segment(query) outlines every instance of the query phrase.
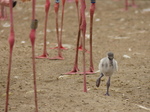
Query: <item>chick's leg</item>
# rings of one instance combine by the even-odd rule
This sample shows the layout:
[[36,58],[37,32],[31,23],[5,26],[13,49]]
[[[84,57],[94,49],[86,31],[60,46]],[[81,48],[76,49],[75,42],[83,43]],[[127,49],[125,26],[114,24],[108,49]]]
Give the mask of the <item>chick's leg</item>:
[[101,78],[105,75],[102,73],[101,72],[100,76],[96,81],[96,86],[99,87],[101,80]]
[[109,92],[110,82],[111,77],[109,77],[107,83],[107,90],[105,95],[108,96],[109,96]]

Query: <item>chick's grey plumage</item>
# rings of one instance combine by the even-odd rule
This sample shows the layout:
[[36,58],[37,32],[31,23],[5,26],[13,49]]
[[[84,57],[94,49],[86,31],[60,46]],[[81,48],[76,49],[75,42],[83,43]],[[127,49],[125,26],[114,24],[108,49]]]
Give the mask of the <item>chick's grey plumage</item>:
[[100,74],[100,75],[96,82],[96,86],[99,87],[101,79],[104,75],[107,76],[108,76],[107,86],[107,90],[105,95],[108,95],[109,97],[109,93],[110,81],[111,77],[114,72],[118,70],[118,66],[117,62],[114,58],[114,54],[111,52],[110,52],[106,55],[108,56],[100,60],[99,66]]

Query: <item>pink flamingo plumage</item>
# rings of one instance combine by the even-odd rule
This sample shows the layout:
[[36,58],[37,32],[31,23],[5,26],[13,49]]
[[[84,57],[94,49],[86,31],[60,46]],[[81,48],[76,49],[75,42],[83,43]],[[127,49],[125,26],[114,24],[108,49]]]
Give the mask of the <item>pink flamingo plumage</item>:
[[46,40],[47,30],[46,32],[47,28],[48,14],[50,6],[50,0],[46,0],[45,7],[45,14],[46,12],[45,17],[45,21],[44,34],[44,43],[43,47],[44,45],[43,54],[41,56],[35,57],[38,58],[48,58],[48,54],[46,50]]
[[59,31],[58,28],[58,17],[59,3],[61,1],[57,0],[55,2],[54,10],[55,8],[56,18],[56,33],[57,37],[58,49],[58,56],[51,58],[48,59],[56,60],[60,60],[64,59],[61,52],[60,45]]
[[32,19],[31,28],[30,35],[29,35],[31,43],[32,49],[32,56],[33,70],[33,75],[34,89],[35,104],[35,112],[38,112],[38,108],[37,95],[36,79],[36,72],[35,68],[36,70],[35,65],[35,49],[34,51],[35,47],[35,43],[36,35],[35,37],[38,22],[35,18],[35,8],[36,0],[32,0]]
[[10,5],[9,3],[10,11],[10,35],[8,39],[10,47],[9,61],[8,66],[8,75],[7,80],[6,95],[6,99],[5,112],[8,112],[8,107],[9,99],[9,95],[10,81],[11,70],[12,60],[12,56],[13,48],[15,40],[14,26],[13,23],[13,13],[12,4],[12,0],[10,0]]

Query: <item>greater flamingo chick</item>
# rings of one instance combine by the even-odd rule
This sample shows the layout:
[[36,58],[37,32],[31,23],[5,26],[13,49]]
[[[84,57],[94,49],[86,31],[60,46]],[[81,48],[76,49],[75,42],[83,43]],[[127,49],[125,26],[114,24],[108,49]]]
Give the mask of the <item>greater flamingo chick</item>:
[[107,86],[107,90],[105,95],[109,96],[109,93],[110,81],[112,74],[116,71],[118,71],[118,66],[117,62],[114,58],[114,54],[112,52],[108,52],[107,57],[101,59],[99,65],[100,75],[96,82],[96,86],[99,87],[101,80],[101,79],[104,75],[107,76],[108,76]]

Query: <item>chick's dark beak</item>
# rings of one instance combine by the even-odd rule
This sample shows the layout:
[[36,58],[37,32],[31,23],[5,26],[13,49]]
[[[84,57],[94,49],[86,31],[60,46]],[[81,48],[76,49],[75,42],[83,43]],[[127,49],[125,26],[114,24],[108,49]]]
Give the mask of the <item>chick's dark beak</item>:
[[113,60],[113,57],[109,57],[109,60]]

